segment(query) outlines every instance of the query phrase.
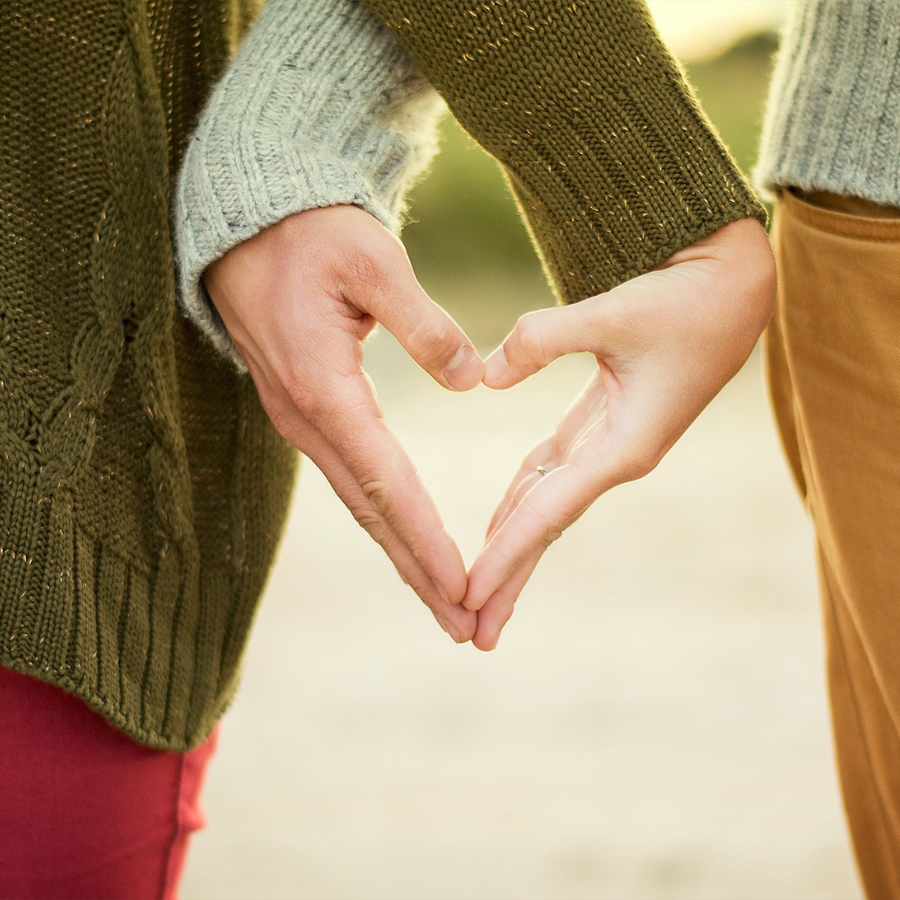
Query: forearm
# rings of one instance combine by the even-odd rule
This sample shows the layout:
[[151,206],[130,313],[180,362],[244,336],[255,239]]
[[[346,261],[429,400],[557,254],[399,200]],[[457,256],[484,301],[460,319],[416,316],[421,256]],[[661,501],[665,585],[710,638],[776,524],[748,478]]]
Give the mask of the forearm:
[[233,247],[292,214],[311,208],[350,204],[363,208],[396,232],[406,189],[430,158],[435,148],[434,123],[441,104],[395,38],[354,0],[269,0],[234,62],[212,96],[187,151],[178,186],[175,211],[183,304],[188,314],[221,351],[243,367],[231,341],[205,294],[200,280],[204,270]]
[[764,220],[764,211],[702,114],[679,69],[658,38],[645,5],[637,0],[581,0],[555,3],[521,0],[514,5],[463,0],[362,0],[393,31],[463,125],[504,168],[555,286],[566,301],[593,296],[645,271],[729,222],[751,215]]

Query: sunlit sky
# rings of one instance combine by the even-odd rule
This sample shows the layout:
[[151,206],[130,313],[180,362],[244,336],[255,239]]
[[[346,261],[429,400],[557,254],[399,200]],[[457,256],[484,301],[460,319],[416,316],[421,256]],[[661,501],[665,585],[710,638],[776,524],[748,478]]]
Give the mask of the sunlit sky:
[[794,4],[794,0],[647,0],[663,38],[681,59],[705,58],[725,49],[742,35],[766,28],[778,28]]

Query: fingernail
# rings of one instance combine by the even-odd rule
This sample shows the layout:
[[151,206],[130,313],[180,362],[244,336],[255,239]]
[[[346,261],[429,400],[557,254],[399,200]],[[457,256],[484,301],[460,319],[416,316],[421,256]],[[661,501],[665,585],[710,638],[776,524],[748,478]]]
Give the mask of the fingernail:
[[435,585],[439,593],[443,599],[448,605],[452,605],[449,594],[443,585],[435,581]]
[[451,362],[444,372],[444,376],[447,382],[454,390],[469,390],[481,381],[483,370],[483,364],[480,358],[470,346],[464,345],[459,349]]
[[460,642],[458,629],[447,619],[440,616],[436,616],[437,621],[442,628],[456,643]]
[[484,368],[484,383],[497,382],[506,372],[508,368],[508,361],[502,345],[485,361]]

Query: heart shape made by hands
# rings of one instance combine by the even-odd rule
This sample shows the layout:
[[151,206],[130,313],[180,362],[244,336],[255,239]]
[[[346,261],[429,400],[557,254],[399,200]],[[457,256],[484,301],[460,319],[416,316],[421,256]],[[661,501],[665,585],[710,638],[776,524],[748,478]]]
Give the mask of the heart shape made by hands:
[[[278,431],[319,466],[338,495],[456,641],[472,640],[481,649],[493,649],[520,593],[547,547],[606,490],[648,473],[749,355],[773,308],[774,271],[764,230],[755,219],[742,219],[691,245],[648,273],[580,303],[526,314],[484,366],[459,326],[419,286],[402,244],[370,215],[354,207],[328,207],[291,216],[232,249],[208,269],[203,280],[229,336],[255,382],[263,405]],[[489,527],[485,545],[467,574],[459,549],[447,532],[405,449],[386,425],[374,386],[362,367],[364,341],[378,322],[391,332],[416,362],[448,390],[466,390],[482,382],[495,390],[512,387],[565,353],[592,352],[599,365],[554,432],[530,452],[504,495]]]

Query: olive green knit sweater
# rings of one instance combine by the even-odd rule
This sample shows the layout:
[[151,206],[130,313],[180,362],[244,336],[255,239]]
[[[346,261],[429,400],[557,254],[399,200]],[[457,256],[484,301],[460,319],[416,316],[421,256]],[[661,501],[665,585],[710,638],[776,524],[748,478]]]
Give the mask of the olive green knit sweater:
[[660,41],[643,0],[361,0],[393,31],[469,133],[502,164],[552,281],[564,301],[576,301],[601,292],[642,273],[699,238],[732,221],[752,215],[764,220],[765,214],[699,108],[679,68]]
[[[249,381],[224,362],[177,313],[168,199],[188,136],[251,11],[247,0],[22,0],[0,19],[0,663],[74,691],[133,737],[153,746],[184,749],[205,738],[233,692],[242,650],[283,523],[296,456],[267,422]],[[706,124],[639,3],[592,0],[410,0],[406,3],[373,1],[367,4],[391,29],[467,128],[503,163],[560,293],[575,301],[637,274],[694,240],[737,218],[763,212]],[[195,290],[202,264],[281,215],[314,205],[349,201],[393,217],[418,153],[402,129],[417,130],[386,84],[421,80],[387,29],[364,26],[355,0],[279,0],[243,62],[284,52],[263,80],[243,68],[255,157],[227,131],[201,130],[197,165],[184,180],[194,207],[179,210],[179,226],[197,251],[187,290]],[[359,84],[374,86],[364,101],[374,118],[359,126],[333,115],[343,131],[333,140],[310,139],[313,116],[356,108]],[[345,23],[326,41],[301,36],[329,13]],[[198,299],[194,313],[208,335],[222,327]],[[318,171],[330,190],[280,198],[310,188],[309,171]],[[325,51],[344,69],[338,77],[320,63]]]
[[206,737],[233,692],[241,652],[284,520],[296,456],[269,425],[251,385],[220,360],[178,314],[168,208],[172,181],[201,104],[226,65],[239,32],[249,21],[249,4],[220,0],[25,0],[4,6],[0,23],[0,663],[74,692],[135,738],[156,747],[184,749]]

